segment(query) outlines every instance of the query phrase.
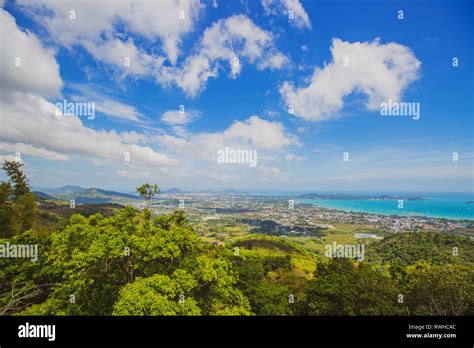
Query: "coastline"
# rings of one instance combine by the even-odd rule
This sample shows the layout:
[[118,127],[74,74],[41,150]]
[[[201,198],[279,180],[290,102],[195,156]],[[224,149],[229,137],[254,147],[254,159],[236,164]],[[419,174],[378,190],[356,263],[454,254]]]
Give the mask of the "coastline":
[[427,199],[422,201],[406,201],[403,208],[399,209],[396,200],[362,200],[352,199],[348,200],[334,199],[295,199],[295,203],[307,204],[323,208],[337,210],[345,212],[370,214],[388,216],[427,218],[432,218],[452,220],[474,221],[474,209],[472,205],[466,203],[461,200],[453,202]]

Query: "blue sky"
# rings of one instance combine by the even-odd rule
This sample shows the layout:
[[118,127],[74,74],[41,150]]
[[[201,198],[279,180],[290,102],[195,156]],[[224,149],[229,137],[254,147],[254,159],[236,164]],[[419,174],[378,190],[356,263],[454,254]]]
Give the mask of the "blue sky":
[[[206,188],[366,191],[473,191],[474,154],[473,149],[473,6],[471,1],[303,1],[293,0],[232,1],[228,0],[137,1],[90,2],[42,0],[19,0],[2,3],[2,41],[6,48],[1,55],[0,76],[2,80],[0,156],[8,158],[19,152],[34,187],[55,187],[68,184],[130,191],[143,181],[155,182],[165,188],[201,189]],[[225,148],[258,151],[258,165],[217,163],[217,152]],[[390,99],[394,102],[418,103],[421,111],[417,121],[410,116],[382,117],[379,106]],[[64,101],[95,103],[96,117],[55,115],[55,104]],[[21,58],[21,66],[14,66],[15,58]],[[453,67],[453,57],[458,58],[459,66]],[[453,162],[453,152],[458,153],[458,160]],[[184,114],[178,112],[180,105],[184,106]],[[126,57],[132,63],[124,66]]]

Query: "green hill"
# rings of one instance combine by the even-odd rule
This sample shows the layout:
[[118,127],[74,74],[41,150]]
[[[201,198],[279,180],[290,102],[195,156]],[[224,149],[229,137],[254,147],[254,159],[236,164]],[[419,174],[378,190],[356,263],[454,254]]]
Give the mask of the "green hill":
[[88,188],[80,191],[69,194],[57,194],[53,196],[56,198],[69,201],[69,200],[74,199],[77,204],[92,204],[115,203],[123,203],[131,201],[138,201],[143,199],[136,195],[112,191],[105,190],[97,188]]
[[444,264],[460,262],[474,263],[474,241],[467,237],[458,236],[437,232],[409,232],[390,235],[382,240],[372,243],[368,249],[368,257],[370,262],[377,262],[388,263],[397,262],[408,265],[414,264],[419,261],[425,261],[437,264]]

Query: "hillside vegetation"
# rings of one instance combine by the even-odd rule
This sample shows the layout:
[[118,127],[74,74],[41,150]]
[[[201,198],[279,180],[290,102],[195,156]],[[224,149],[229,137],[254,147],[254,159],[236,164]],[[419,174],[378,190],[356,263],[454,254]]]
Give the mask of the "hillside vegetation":
[[[396,234],[369,244],[367,261],[360,262],[345,258],[328,258],[288,239],[260,234],[239,236],[227,243],[210,243],[200,238],[189,224],[183,211],[178,210],[166,215],[152,216],[148,209],[141,210],[117,205],[80,205],[70,210],[64,203],[38,199],[31,191],[19,163],[6,161],[3,167],[10,180],[0,183],[0,246],[32,245],[38,247],[37,259],[13,257],[0,257],[0,314],[5,315],[470,315],[474,314],[474,297],[473,244],[471,239],[437,233],[412,233]],[[149,200],[158,187],[147,191],[148,184],[141,196]]]

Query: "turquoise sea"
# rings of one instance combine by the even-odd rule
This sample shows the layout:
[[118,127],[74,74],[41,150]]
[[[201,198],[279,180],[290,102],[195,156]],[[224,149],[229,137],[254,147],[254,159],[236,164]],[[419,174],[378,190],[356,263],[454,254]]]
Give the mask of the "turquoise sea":
[[403,209],[398,209],[398,200],[372,200],[358,199],[350,200],[328,199],[300,199],[296,198],[303,192],[271,192],[266,192],[267,195],[278,195],[290,197],[297,203],[315,204],[321,207],[341,210],[346,211],[371,213],[387,215],[416,216],[436,217],[440,218],[457,219],[474,220],[474,203],[469,204],[466,202],[474,202],[474,194],[470,193],[393,193],[388,192],[382,193],[353,192],[347,193],[355,196],[360,195],[368,195],[377,196],[385,194],[401,196],[422,196],[427,200],[404,200],[404,205]]

